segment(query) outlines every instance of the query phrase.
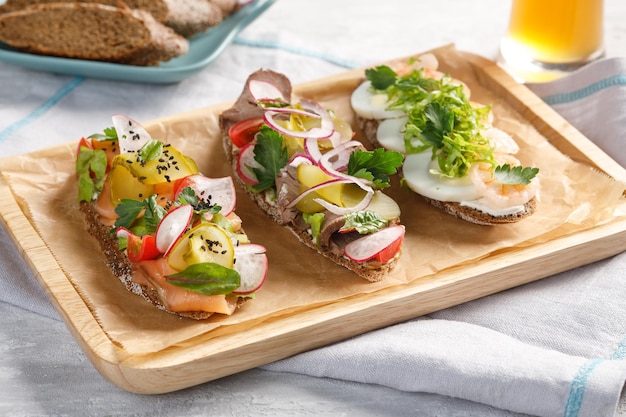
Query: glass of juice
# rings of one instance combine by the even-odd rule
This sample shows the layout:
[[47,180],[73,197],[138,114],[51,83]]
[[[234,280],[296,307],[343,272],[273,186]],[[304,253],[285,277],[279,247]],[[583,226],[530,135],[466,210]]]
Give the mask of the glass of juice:
[[538,82],[552,80],[582,66],[587,63],[603,56],[603,0],[512,0],[512,5],[507,35],[501,40],[499,62],[520,81]]

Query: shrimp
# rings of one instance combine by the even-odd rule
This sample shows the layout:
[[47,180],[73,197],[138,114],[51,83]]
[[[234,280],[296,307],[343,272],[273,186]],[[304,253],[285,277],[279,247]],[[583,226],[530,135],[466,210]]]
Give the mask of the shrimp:
[[512,136],[502,130],[492,126],[481,132],[482,136],[489,140],[491,146],[496,153],[512,154],[516,154],[519,150],[519,146],[515,141]]
[[[472,164],[469,173],[470,177],[474,186],[478,189],[481,196],[492,207],[496,209],[505,209],[517,206],[522,206],[532,199],[536,194],[539,186],[537,178],[533,179],[529,184],[505,184],[498,181],[494,178],[494,168],[491,164],[482,162]],[[521,164],[516,158],[508,154],[499,153],[495,155],[498,165],[508,164],[513,167]]]
[[[438,80],[443,78],[446,74],[443,72],[438,70],[439,64],[438,60],[435,55],[428,53],[418,56],[414,61],[408,62],[406,60],[393,62],[389,64],[390,68],[394,70],[398,76],[403,76],[408,74],[415,70],[423,69],[423,77]],[[469,99],[471,91],[465,83],[457,79],[452,79],[452,83],[455,85],[461,85],[464,93]]]
[[400,76],[408,74],[415,70],[424,69],[424,73],[426,77],[436,78],[428,74],[438,72],[437,69],[439,64],[437,58],[432,54],[423,54],[411,62],[404,61],[397,61],[390,64],[390,67]]

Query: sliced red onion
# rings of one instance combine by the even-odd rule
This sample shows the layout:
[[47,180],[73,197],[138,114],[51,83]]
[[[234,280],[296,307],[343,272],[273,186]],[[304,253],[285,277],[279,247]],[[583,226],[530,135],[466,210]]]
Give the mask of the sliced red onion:
[[[300,103],[303,109],[285,108],[267,108],[264,114],[264,119],[267,124],[275,130],[282,134],[297,138],[308,138],[323,139],[328,138],[334,133],[334,123],[329,113],[314,102],[304,101]],[[285,114],[292,114],[301,115],[306,117],[321,118],[321,126],[312,128],[308,130],[302,131],[290,129],[282,126],[275,117]]]
[[131,152],[135,152],[142,148],[151,138],[150,134],[148,133],[140,123],[126,116],[119,114],[112,116],[113,124],[117,133],[120,152],[121,154]]
[[323,188],[332,185],[343,183],[351,183],[352,181],[348,179],[334,179],[316,185],[302,192],[298,196],[288,203],[286,207],[290,208],[294,206],[306,196]]
[[264,110],[267,112],[277,113],[292,114],[301,115],[307,117],[319,119],[323,117],[318,114],[314,112],[307,110],[288,107],[268,107]]
[[250,92],[253,97],[257,102],[264,101],[277,101],[287,102],[281,91],[274,85],[268,82],[259,80],[251,80],[248,84],[248,88]]
[[[348,174],[341,173],[340,171],[346,167],[350,157],[351,151],[349,151],[350,148],[362,146],[362,144],[358,141],[348,141],[327,152],[320,158],[318,163],[321,169],[326,173],[334,177],[343,178]],[[333,162],[330,161],[335,157],[339,158]]]
[[321,126],[318,128],[314,128],[309,130],[309,135],[306,137],[316,137],[320,139],[329,138],[335,131],[334,127],[334,123],[331,116],[328,111],[316,102],[307,100],[301,100],[300,104],[303,109],[312,111],[316,113],[321,116]]
[[354,212],[361,211],[367,208],[372,200],[374,195],[374,191],[370,186],[369,189],[364,197],[357,205],[350,207],[342,207],[338,206],[320,198],[314,198],[313,200],[325,208],[332,213],[339,215],[343,215]]
[[295,154],[290,160],[287,164],[293,167],[296,167],[301,164],[304,163],[311,165],[315,165],[316,164],[312,157],[310,155],[304,154]]
[[318,141],[316,138],[307,138],[304,143],[304,148],[307,153],[312,159],[316,164],[321,160],[322,154],[319,148]]

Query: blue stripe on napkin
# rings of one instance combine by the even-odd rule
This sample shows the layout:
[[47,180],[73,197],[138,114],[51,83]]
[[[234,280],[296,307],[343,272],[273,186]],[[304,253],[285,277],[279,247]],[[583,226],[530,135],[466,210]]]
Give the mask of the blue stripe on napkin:
[[355,62],[336,57],[326,54],[318,52],[295,47],[268,40],[258,40],[248,39],[240,37],[236,37],[233,43],[241,45],[255,47],[284,50],[284,51],[299,55],[321,59],[338,66],[345,68],[352,69],[360,67],[361,65]]
[[31,123],[40,117],[57,104],[61,100],[84,81],[84,77],[77,77],[60,88],[55,94],[45,101],[28,115],[24,118],[17,121],[10,125],[0,132],[0,143],[2,143],[21,128]]
[[576,90],[571,92],[552,95],[551,96],[541,97],[545,102],[551,106],[559,104],[569,103],[586,97],[608,88],[616,86],[626,86],[626,75],[621,75],[621,74],[600,80],[584,88]]
[[592,359],[587,361],[580,367],[571,384],[569,393],[563,416],[566,417],[578,417],[589,378],[593,371],[605,360],[599,359]]
[[615,360],[621,360],[626,359],[626,337],[624,337],[620,342],[615,350],[611,356],[610,359]]

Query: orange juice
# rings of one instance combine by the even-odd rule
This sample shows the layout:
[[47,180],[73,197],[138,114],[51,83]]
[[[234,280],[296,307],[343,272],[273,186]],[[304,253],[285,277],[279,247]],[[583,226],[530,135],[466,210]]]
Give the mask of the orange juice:
[[563,64],[588,61],[602,53],[603,43],[603,0],[513,0],[508,32],[505,41],[511,43],[511,54],[514,49],[525,55],[532,61],[555,64]]

